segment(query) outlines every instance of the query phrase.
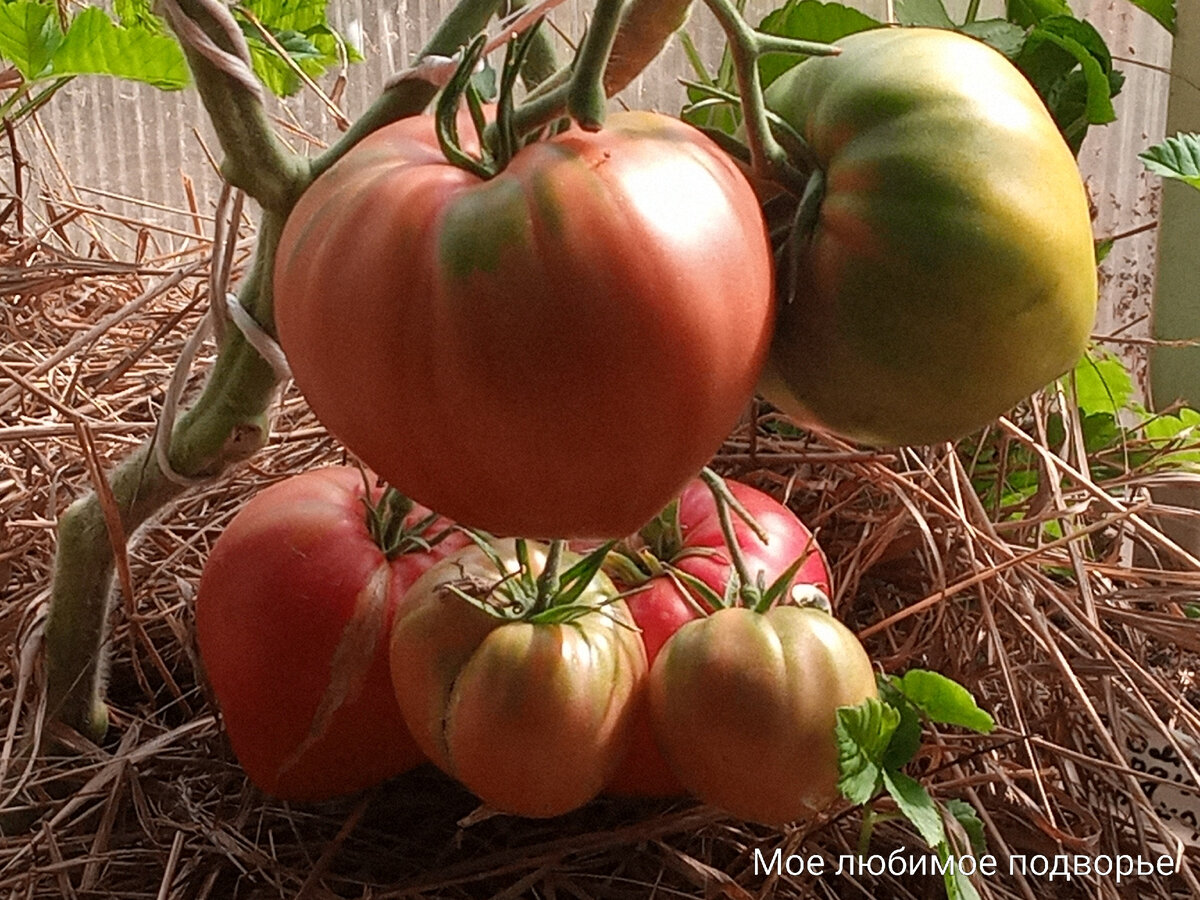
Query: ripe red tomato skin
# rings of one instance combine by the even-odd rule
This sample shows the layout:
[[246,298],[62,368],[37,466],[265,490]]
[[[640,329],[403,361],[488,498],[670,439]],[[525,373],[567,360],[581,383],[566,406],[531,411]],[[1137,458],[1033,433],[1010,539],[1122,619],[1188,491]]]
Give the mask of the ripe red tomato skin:
[[[726,484],[735,497],[767,532],[772,540],[764,545],[745,522],[734,514],[734,532],[751,574],[762,572],[765,583],[770,584],[801,556],[808,556],[794,577],[793,585],[811,585],[832,597],[830,571],[825,555],[809,531],[793,512],[770,496],[742,482],[727,480]],[[723,597],[732,569],[711,490],[701,479],[693,479],[679,496],[678,512],[684,551],[666,562],[694,576]],[[644,693],[634,714],[630,747],[606,787],[606,792],[620,796],[670,797],[686,793],[660,750],[652,728],[648,697]],[[703,615],[694,598],[685,597],[668,576],[656,576],[625,600],[641,633],[649,664],[653,666],[661,648],[681,626]],[[703,554],[685,552],[697,549],[709,551]]]
[[[580,599],[585,605],[605,604],[568,624],[542,624],[501,620],[444,589],[448,583],[492,584],[499,576],[476,547],[468,547],[433,569],[413,586],[395,623],[391,641],[392,677],[399,703],[416,740],[433,763],[457,779],[493,808],[524,816],[551,817],[573,810],[598,794],[627,741],[632,697],[644,688],[646,661],[639,637],[629,624],[627,611],[608,578],[601,573]],[[509,571],[516,569],[511,540],[495,544]],[[545,547],[528,545],[535,574],[545,562]]]
[[504,172],[486,183],[442,160],[428,118],[407,119],[368,137],[304,193],[284,229],[275,266],[275,312],[279,335],[301,390],[327,427],[399,490],[463,523],[499,534],[547,537],[619,537],[634,531],[657,512],[715,452],[751,396],[769,346],[774,306],[770,250],[756,197],[734,165],[699,133],[666,116],[621,113],[594,135],[575,131],[523,149]]
[[701,800],[748,820],[777,825],[813,814],[835,799],[838,768],[835,730],[837,706],[857,704],[878,694],[871,662],[853,634],[836,620],[818,609],[780,606],[761,614],[744,608],[729,608],[686,624],[667,642],[650,671],[648,690],[654,732],[665,755],[681,782]]
[[[404,554],[389,563],[366,530],[363,475],[355,468],[335,467],[304,472],[262,490],[237,513],[215,544],[204,567],[196,600],[196,634],[201,658],[237,759],[252,781],[265,792],[281,799],[310,802],[353,793],[415,766],[423,758],[406,729],[392,693],[386,651],[391,621],[402,592],[433,562],[462,545],[466,536],[453,534],[429,553]],[[323,738],[308,738],[323,697],[339,692],[333,660],[340,643],[344,653],[370,660],[358,669],[344,656],[338,670],[356,693],[329,716]],[[418,508],[410,516],[410,522],[427,512]]]

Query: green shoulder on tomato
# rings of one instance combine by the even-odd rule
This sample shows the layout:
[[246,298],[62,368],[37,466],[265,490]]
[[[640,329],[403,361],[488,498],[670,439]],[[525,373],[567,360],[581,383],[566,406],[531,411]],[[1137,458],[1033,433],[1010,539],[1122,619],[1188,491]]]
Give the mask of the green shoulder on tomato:
[[761,389],[766,398],[800,421],[875,445],[919,444],[955,439],[983,426],[1070,368],[1083,351],[1095,316],[1097,286],[1089,204],[1075,159],[1034,89],[1008,60],[979,41],[954,32],[913,27],[861,32],[839,40],[841,56],[809,59],[777,79],[766,91],[767,106],[805,137],[826,180],[815,223],[802,250],[793,298],[779,309],[776,332]]

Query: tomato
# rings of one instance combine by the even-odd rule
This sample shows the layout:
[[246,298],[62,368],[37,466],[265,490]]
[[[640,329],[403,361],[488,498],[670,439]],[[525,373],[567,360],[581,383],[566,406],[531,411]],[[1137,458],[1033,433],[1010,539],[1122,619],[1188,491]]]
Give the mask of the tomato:
[[764,613],[733,606],[685,624],[664,646],[650,671],[648,695],[655,734],[663,753],[683,785],[702,800],[744,819],[777,825],[803,817],[828,806],[837,796],[838,756],[835,738],[836,709],[877,695],[871,662],[853,634],[829,614],[811,607],[775,606]]
[[399,490],[465,524],[500,534],[548,537],[622,537],[649,520],[716,451],[752,395],[770,340],[774,308],[771,253],[756,195],[734,165],[703,134],[667,116],[638,112],[614,114],[599,133],[573,130],[523,148],[498,176],[485,181],[444,161],[429,117],[406,119],[368,136],[305,192],[286,223],[275,262],[274,301],[278,332],[297,383],[321,422]]
[[[798,559],[804,560],[792,579],[793,590],[814,588],[831,597],[829,564],[813,536],[792,511],[768,495],[748,485],[734,481],[725,482],[732,493],[770,537],[765,545],[745,522],[734,514],[733,525],[739,548],[752,576],[760,574],[768,587]],[[695,478],[662,517],[641,532],[659,561],[694,576],[720,596],[725,595],[732,569],[712,492],[704,482]],[[628,575],[617,583],[623,588],[638,588],[628,593],[626,603],[642,635],[648,661],[652,666],[663,644],[684,624],[706,612],[702,599],[666,573],[653,575],[639,584]],[[649,709],[643,699],[633,718],[631,745],[605,789],[612,794],[638,796],[670,796],[685,793],[659,749],[652,730]]]
[[[470,546],[432,568],[411,589],[394,626],[391,644],[391,671],[397,699],[417,743],[429,759],[497,810],[532,817],[550,817],[576,809],[598,794],[628,741],[630,711],[635,697],[644,687],[647,664],[641,641],[610,579],[599,571],[576,601],[579,613],[568,621],[541,621],[521,617],[511,597],[504,597],[501,583],[512,585],[519,566],[514,541],[496,544],[494,561],[480,546]],[[546,559],[545,546],[530,544],[530,575],[540,575]],[[563,565],[571,566],[578,558],[567,552]],[[475,599],[471,603],[455,591],[465,591]]]
[[761,387],[763,396],[799,421],[876,445],[919,444],[958,438],[989,422],[1067,370],[1083,352],[1096,311],[1097,283],[1088,202],[1074,158],[1034,89],[1005,58],[979,41],[951,31],[899,27],[868,31],[840,38],[841,56],[809,59],[782,75],[766,92],[767,105],[805,137],[825,175],[825,189],[811,238],[803,251],[794,301],[781,305],[773,344]]
[[[196,599],[196,634],[200,655],[235,755],[251,780],[265,792],[286,800],[315,801],[358,791],[418,764],[422,757],[406,728],[391,687],[387,653],[390,628],[397,601],[422,572],[469,540],[454,532],[430,549],[416,547],[389,560],[368,532],[364,477],[356,468],[336,467],[306,472],[277,483],[258,493],[241,509],[217,539],[203,570]],[[428,514],[418,506],[406,518],[411,525]],[[448,521],[432,522],[431,534],[449,526]]]

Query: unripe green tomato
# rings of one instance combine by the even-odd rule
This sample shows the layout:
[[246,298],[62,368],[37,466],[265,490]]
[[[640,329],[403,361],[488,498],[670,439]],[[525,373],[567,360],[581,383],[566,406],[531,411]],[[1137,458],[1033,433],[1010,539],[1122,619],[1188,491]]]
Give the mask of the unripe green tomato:
[[[635,697],[645,688],[646,660],[641,638],[609,577],[599,572],[576,602],[593,609],[568,623],[546,624],[498,618],[456,594],[454,588],[472,593],[482,603],[503,602],[491,589],[504,575],[478,546],[470,546],[429,570],[409,591],[391,634],[391,668],[396,697],[415,740],[429,759],[497,810],[532,817],[549,817],[572,811],[597,795],[626,749]],[[513,541],[500,541],[495,547],[508,574],[519,570]],[[545,565],[546,547],[530,543],[529,558],[535,576]],[[564,552],[564,571],[579,558]]]
[[837,797],[838,753],[835,739],[836,709],[877,696],[875,676],[869,659],[854,634],[826,612],[809,607],[777,606],[764,613],[736,606],[684,624],[662,648],[649,674],[650,714],[660,748],[681,783],[703,801],[746,820],[779,825],[820,811]]
[[766,91],[767,106],[805,137],[826,177],[825,189],[792,302],[780,305],[772,349],[760,389],[766,398],[799,421],[874,445],[922,444],[954,439],[980,428],[1069,369],[1083,352],[1095,316],[1097,280],[1088,202],[1075,160],[1040,98],[1021,73],[1003,56],[975,39],[946,30],[889,27],[840,38],[841,56],[809,59],[780,76]]

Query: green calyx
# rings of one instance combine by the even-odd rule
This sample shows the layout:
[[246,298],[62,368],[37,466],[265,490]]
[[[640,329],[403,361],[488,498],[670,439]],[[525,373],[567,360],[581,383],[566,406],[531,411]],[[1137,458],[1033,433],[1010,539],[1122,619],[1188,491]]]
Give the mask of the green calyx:
[[[535,572],[527,542],[523,538],[515,541],[516,570],[496,549],[486,535],[470,531],[470,536],[495,568],[496,578],[489,581],[474,577],[457,582],[449,582],[444,586],[447,591],[483,611],[504,621],[546,625],[567,624],[598,611],[619,598],[615,590],[605,591],[606,600],[598,603],[586,596],[598,577],[608,584],[608,578],[601,570],[615,542],[607,542],[581,558],[565,550],[564,541],[551,541],[541,572]],[[559,571],[563,562],[571,562],[564,571]]]
[[[524,144],[524,138],[517,129],[514,116],[516,83],[527,57],[536,43],[542,20],[538,19],[529,29],[508,42],[500,79],[495,128],[489,128],[483,108],[483,102],[472,76],[486,53],[487,35],[479,34],[464,50],[461,62],[439,98],[435,113],[437,137],[443,153],[449,162],[485,180],[490,179],[503,170]],[[462,149],[457,126],[459,106],[465,99],[482,151],[478,158]]]
[[431,512],[414,522],[408,520],[415,506],[414,502],[391,487],[387,488],[376,502],[370,501],[371,489],[364,472],[365,491],[362,501],[366,511],[366,524],[372,539],[389,561],[407,553],[427,551],[440,542],[453,530],[453,525],[434,531],[433,527],[439,518],[437,513]]

